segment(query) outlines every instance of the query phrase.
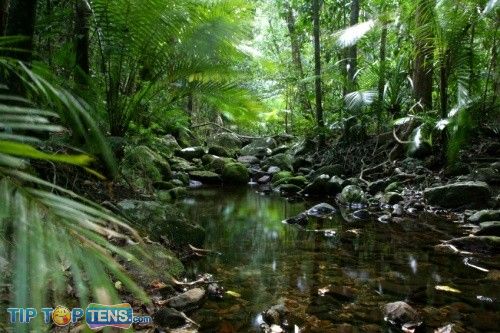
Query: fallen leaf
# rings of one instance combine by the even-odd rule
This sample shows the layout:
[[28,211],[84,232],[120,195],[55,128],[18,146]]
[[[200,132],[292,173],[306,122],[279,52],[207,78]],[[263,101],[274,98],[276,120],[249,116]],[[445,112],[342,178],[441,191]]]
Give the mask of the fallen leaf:
[[461,293],[461,291],[457,289],[448,286],[442,285],[439,285],[435,286],[435,289],[441,291],[456,293]]
[[226,295],[227,294],[234,297],[239,298],[242,296],[238,293],[233,291],[226,291]]

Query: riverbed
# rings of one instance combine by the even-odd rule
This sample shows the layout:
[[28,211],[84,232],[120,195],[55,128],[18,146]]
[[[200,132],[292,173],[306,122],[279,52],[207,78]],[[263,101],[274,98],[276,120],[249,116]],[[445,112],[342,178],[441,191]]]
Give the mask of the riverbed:
[[226,293],[223,299],[209,299],[191,317],[201,325],[200,332],[260,332],[263,311],[274,305],[283,304],[289,313],[284,328],[292,332],[297,328],[304,332],[390,332],[390,327],[384,320],[381,307],[388,302],[406,301],[421,313],[427,333],[452,324],[456,332],[476,332],[499,331],[500,315],[500,282],[487,278],[491,271],[500,269],[499,258],[485,255],[467,257],[435,251],[433,247],[442,240],[464,235],[465,231],[456,223],[424,213],[417,217],[399,219],[397,223],[381,223],[377,219],[351,220],[349,211],[339,209],[338,213],[330,218],[321,220],[313,219],[305,228],[282,222],[313,206],[316,202],[291,203],[275,194],[262,194],[255,188],[230,189],[215,188],[193,190],[181,204],[186,216],[206,229],[204,248],[219,252],[191,262],[187,266],[188,278],[208,272],[225,288]]

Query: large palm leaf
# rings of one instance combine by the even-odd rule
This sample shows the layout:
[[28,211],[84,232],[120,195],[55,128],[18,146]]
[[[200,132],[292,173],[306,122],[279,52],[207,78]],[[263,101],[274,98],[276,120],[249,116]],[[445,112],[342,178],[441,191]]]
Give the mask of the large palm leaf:
[[[0,284],[9,286],[10,304],[15,307],[34,307],[39,308],[64,302],[68,288],[74,288],[82,307],[92,299],[101,302],[115,302],[118,297],[113,284],[113,280],[119,280],[140,298],[146,300],[146,296],[124,272],[116,260],[117,256],[129,260],[137,260],[115,244],[119,242],[142,242],[134,230],[107,210],[67,189],[37,177],[29,163],[36,159],[56,163],[62,163],[80,166],[86,168],[93,159],[85,153],[61,154],[47,150],[39,134],[52,134],[68,130],[58,124],[62,115],[68,118],[67,123],[75,126],[70,129],[75,133],[79,132],[93,142],[100,142],[97,128],[78,99],[67,92],[54,86],[20,63],[9,59],[1,59],[2,70],[18,74],[25,84],[27,97],[0,95],[0,267],[2,271]],[[41,330],[41,318],[32,324],[16,327],[16,331]]]

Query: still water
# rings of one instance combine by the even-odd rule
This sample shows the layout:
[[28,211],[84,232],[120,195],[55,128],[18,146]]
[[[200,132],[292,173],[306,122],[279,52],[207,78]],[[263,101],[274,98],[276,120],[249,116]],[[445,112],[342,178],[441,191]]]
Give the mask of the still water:
[[[338,213],[333,219],[312,221],[306,228],[281,223],[285,219],[291,217],[313,206],[314,202],[290,203],[278,196],[258,194],[254,189],[231,190],[227,189],[201,189],[193,191],[183,203],[184,210],[189,219],[198,223],[206,229],[205,249],[217,251],[222,254],[204,257],[189,264],[188,271],[191,278],[206,272],[211,273],[227,291],[236,292],[235,296],[226,294],[223,300],[207,300],[202,308],[191,314],[192,318],[201,324],[200,332],[260,332],[259,326],[262,322],[261,312],[276,304],[284,304],[290,313],[288,318],[290,332],[296,325],[304,332],[391,332],[384,321],[380,307],[389,302],[406,300],[423,315],[427,333],[454,322],[456,332],[477,332],[500,331],[500,282],[486,279],[488,273],[464,264],[463,257],[435,252],[432,247],[440,241],[464,234],[457,225],[424,214],[417,219],[405,219],[396,223],[384,224],[376,221],[348,222],[348,212]],[[475,265],[491,270],[500,269],[499,258],[483,256],[470,259]],[[317,291],[327,287],[331,292],[323,296]],[[444,290],[437,290],[436,286],[445,286]]]

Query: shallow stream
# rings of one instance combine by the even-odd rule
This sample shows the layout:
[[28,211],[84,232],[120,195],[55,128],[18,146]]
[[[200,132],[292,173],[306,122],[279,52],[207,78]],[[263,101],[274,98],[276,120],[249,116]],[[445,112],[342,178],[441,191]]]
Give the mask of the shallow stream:
[[[405,300],[422,314],[428,332],[455,322],[455,331],[474,332],[500,331],[500,282],[485,279],[488,273],[463,263],[465,257],[435,252],[433,248],[442,239],[448,239],[464,234],[456,224],[425,214],[413,219],[405,219],[397,223],[384,224],[377,221],[347,222],[340,212],[331,219],[311,222],[306,228],[286,224],[281,222],[313,206],[314,202],[290,203],[278,196],[258,194],[254,189],[229,190],[225,189],[202,189],[192,191],[182,204],[189,219],[202,225],[207,230],[204,248],[221,252],[221,255],[211,255],[192,262],[188,268],[190,277],[207,272],[211,273],[229,293],[221,300],[207,300],[202,308],[190,315],[202,325],[200,332],[260,332],[261,312],[276,304],[284,304],[291,313],[288,320],[292,333],[296,324],[304,332],[390,332],[380,309],[385,303]],[[473,257],[468,262],[489,270],[500,269],[498,257]],[[318,291],[323,288],[331,290],[322,296]]]

